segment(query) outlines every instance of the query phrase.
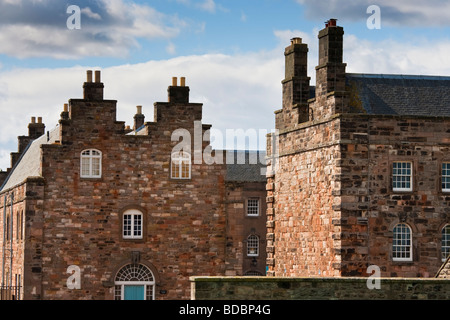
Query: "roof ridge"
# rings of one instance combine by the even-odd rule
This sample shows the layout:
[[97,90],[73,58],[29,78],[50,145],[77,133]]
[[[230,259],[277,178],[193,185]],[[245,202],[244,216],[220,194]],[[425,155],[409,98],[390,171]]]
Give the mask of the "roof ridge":
[[386,74],[366,73],[346,73],[346,76],[364,78],[372,78],[393,79],[402,79],[409,80],[407,79],[416,80],[450,80],[450,76],[427,75],[402,74]]

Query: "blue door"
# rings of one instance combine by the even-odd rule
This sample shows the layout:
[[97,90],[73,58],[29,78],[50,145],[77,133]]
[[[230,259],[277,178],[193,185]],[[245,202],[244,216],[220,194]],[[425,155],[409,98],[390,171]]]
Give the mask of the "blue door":
[[125,285],[124,288],[124,300],[145,300],[145,286],[143,285]]

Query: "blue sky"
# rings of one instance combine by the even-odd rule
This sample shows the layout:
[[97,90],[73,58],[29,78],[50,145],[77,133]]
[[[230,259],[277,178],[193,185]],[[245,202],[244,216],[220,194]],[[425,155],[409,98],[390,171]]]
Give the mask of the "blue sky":
[[[0,169],[9,167],[9,153],[17,150],[17,136],[26,134],[31,116],[42,116],[48,130],[56,125],[63,105],[71,98],[79,98],[82,94],[82,83],[87,69],[102,69],[102,79],[105,84],[105,98],[118,100],[118,120],[131,124],[136,105],[143,105],[147,121],[153,120],[153,101],[166,101],[167,89],[173,76],[185,76],[191,89],[191,101],[204,103],[204,121],[223,133],[227,129],[241,129],[270,130],[274,125],[274,111],[281,107],[281,81],[284,75],[284,50],[293,36],[300,36],[309,46],[310,53],[308,69],[314,86],[317,58],[317,34],[328,18],[336,18],[345,31],[344,56],[348,72],[444,75],[450,75],[450,27],[450,2],[443,0],[377,0],[156,0],[152,1],[132,0],[0,0],[0,137]],[[68,30],[66,22],[71,15],[66,12],[69,5],[76,5],[81,9],[80,29]],[[367,7],[377,5],[380,9],[381,29],[369,29]],[[265,145],[262,141],[258,149]]]

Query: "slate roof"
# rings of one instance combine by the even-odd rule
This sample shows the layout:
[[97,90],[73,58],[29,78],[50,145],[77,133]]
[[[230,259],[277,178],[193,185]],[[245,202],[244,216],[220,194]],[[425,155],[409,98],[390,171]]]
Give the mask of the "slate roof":
[[45,134],[31,142],[24,151],[22,155],[19,159],[0,189],[0,191],[7,190],[23,182],[30,177],[40,177],[41,175],[40,171],[41,149],[41,145],[46,144],[51,144],[55,142],[59,137],[59,125],[52,130],[48,132],[48,138],[46,133]]
[[246,151],[237,150],[233,151],[226,151],[228,160],[232,161],[226,161],[227,167],[227,172],[226,181],[245,182],[262,182],[266,181],[265,170],[266,167],[265,162],[266,151]]
[[391,115],[441,116],[450,116],[450,77],[434,76],[406,75],[374,74],[366,74],[346,73],[346,84],[351,96],[351,100],[352,107],[361,107],[362,111],[368,114]]

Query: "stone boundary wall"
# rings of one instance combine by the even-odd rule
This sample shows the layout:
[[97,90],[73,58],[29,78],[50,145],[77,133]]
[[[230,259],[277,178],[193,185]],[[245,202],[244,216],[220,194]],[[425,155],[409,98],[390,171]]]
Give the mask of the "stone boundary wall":
[[373,286],[377,284],[374,278],[345,277],[339,278],[288,278],[266,277],[191,277],[191,300],[198,300],[450,300],[450,280],[434,278],[379,278],[379,289],[368,289],[368,283]]

